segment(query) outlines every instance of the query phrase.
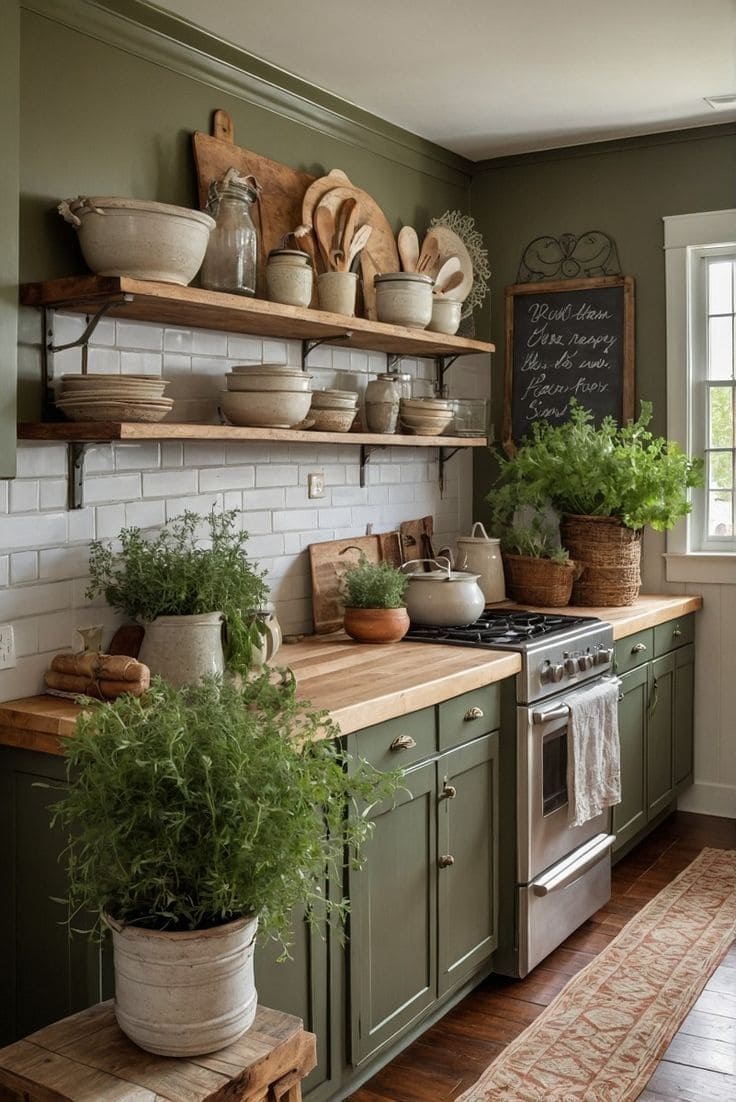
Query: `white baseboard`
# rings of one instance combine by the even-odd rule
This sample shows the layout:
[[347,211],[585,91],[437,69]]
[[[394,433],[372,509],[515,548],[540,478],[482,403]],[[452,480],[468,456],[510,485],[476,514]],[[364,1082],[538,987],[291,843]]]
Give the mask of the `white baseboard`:
[[703,782],[696,782],[678,797],[678,810],[695,813],[731,818],[736,818],[736,787]]

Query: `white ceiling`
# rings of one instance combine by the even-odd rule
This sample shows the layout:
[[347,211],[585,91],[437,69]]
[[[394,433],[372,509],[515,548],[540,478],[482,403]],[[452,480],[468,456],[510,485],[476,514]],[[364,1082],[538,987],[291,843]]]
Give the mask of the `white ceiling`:
[[703,98],[736,92],[736,0],[360,0],[173,0],[156,0],[158,5],[265,60],[368,111],[472,160],[736,120],[736,105],[716,112]]

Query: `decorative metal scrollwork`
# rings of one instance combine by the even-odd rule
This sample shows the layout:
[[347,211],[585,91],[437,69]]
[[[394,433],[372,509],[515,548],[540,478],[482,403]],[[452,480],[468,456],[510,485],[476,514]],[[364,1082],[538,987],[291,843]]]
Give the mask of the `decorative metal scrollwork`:
[[548,235],[539,236],[529,243],[523,251],[516,279],[517,283],[534,282],[548,280],[587,278],[622,274],[616,243],[609,235],[599,230],[591,230],[578,235],[564,233],[558,238]]

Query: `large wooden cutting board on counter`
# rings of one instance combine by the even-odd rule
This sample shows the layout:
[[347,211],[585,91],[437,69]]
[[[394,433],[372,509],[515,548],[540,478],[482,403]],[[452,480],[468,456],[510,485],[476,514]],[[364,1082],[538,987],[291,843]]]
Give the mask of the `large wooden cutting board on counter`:
[[371,563],[386,561],[397,567],[402,563],[401,540],[398,531],[380,534],[312,544],[308,547],[310,563],[313,611],[315,632],[320,635],[342,629],[344,607],[340,593],[341,580],[349,566],[357,563],[361,551]]

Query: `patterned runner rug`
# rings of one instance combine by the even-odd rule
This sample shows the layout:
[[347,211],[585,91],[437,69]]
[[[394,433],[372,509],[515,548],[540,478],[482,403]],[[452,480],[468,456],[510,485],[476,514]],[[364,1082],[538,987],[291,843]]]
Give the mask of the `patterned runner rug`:
[[736,936],[736,851],[703,849],[699,856],[633,918],[598,956],[570,981],[538,1018],[497,1057],[472,1088],[462,1094],[455,1102],[628,1102],[639,1097],[674,1035]]

